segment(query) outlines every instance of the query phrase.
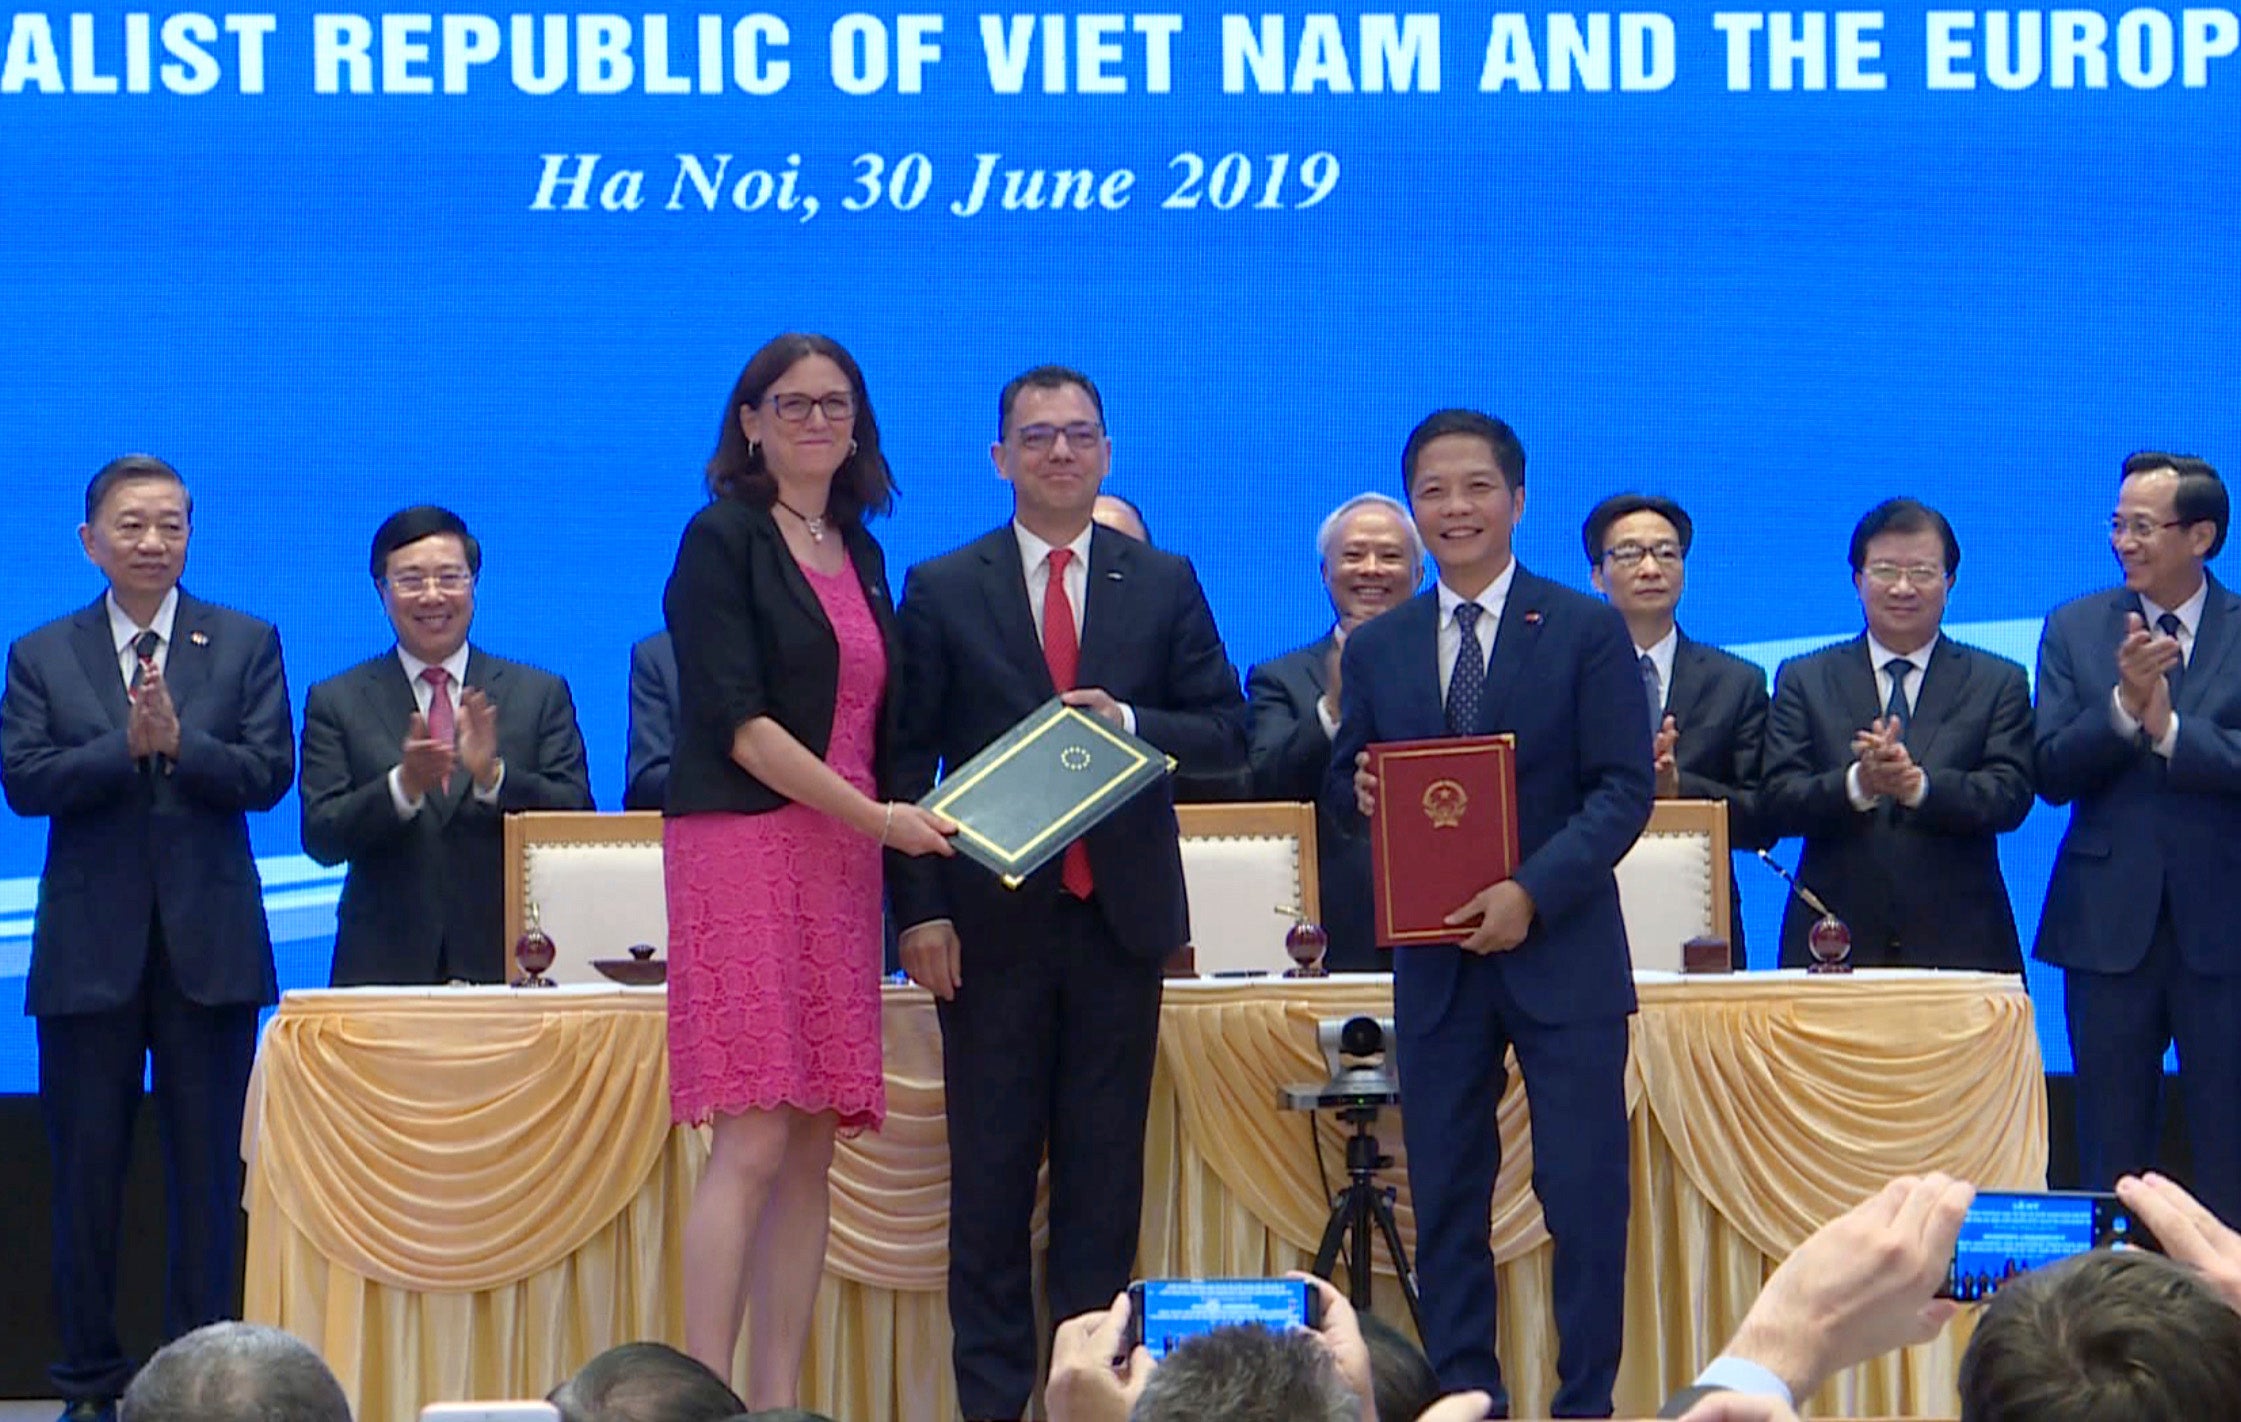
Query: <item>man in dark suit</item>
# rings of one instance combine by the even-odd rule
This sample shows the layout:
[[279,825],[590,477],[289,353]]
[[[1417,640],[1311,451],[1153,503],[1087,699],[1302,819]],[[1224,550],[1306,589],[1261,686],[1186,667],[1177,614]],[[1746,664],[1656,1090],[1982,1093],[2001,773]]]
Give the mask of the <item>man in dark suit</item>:
[[1382,971],[1391,966],[1374,942],[1369,844],[1354,823],[1331,813],[1321,800],[1339,715],[1341,688],[1340,649],[1351,630],[1408,598],[1421,580],[1423,548],[1406,506],[1384,494],[1364,493],[1344,501],[1322,522],[1317,541],[1322,579],[1337,618],[1332,628],[1316,640],[1252,668],[1246,683],[1251,714],[1250,755],[1255,798],[1317,803],[1317,845],[1321,923],[1328,935],[1326,966],[1333,971]]
[[1647,821],[1652,799],[1650,736],[1626,624],[1609,606],[1521,569],[1510,551],[1513,526],[1524,510],[1524,451],[1510,426],[1472,410],[1439,410],[1418,425],[1403,448],[1403,477],[1415,523],[1438,568],[1438,586],[1355,630],[1342,651],[1342,713],[1324,796],[1333,814],[1354,824],[1373,809],[1376,786],[1365,770],[1367,744],[1455,735],[1514,733],[1520,862],[1512,876],[1488,886],[1449,916],[1457,943],[1395,950],[1394,1006],[1409,1181],[1416,1216],[1424,1343],[1443,1388],[1486,1390],[1504,1416],[1508,1401],[1494,1349],[1497,1299],[1488,1214],[1501,1158],[1495,1111],[1506,1082],[1505,1053],[1515,1048],[1531,1107],[1535,1190],[1554,1243],[1554,1315],[1561,1341],[1553,1416],[1609,1416],[1622,1343],[1629,1155],[1624,1076],[1634,992],[1614,870]]
[[274,964],[245,814],[272,808],[293,779],[293,735],[280,643],[271,624],[204,602],[179,588],[191,530],[191,500],[177,472],[161,460],[135,454],[109,463],[88,484],[81,543],[110,586],[91,606],[27,634],[10,648],[0,720],[0,763],[11,808],[50,821],[25,1002],[38,1027],[40,1102],[53,1160],[54,1304],[64,1354],[51,1373],[71,1419],[107,1418],[133,1372],[117,1337],[114,1304],[122,1191],[148,1057],[163,1134],[169,1229],[164,1331],[173,1338],[232,1313],[241,1183],[239,1145],[259,1007],[276,1001]]
[[2036,763],[2042,795],[2072,808],[2039,923],[2035,954],[2064,970],[2066,1019],[2075,1061],[2082,1184],[2096,1190],[2154,1163],[2165,1048],[2176,1042],[2197,1196],[2223,1220],[2241,1220],[2241,943],[2232,930],[2241,902],[2233,846],[2241,843],[2241,601],[2206,570],[2228,533],[2228,492],[2209,463],[2187,456],[2143,452],[2126,460],[2109,537],[2123,571],[2123,587],[2070,601],[2047,618],[2039,654]]
[[[2031,708],[2025,672],[2012,661],[1940,636],[1940,623],[1961,556],[1958,541],[1942,513],[1903,497],[1878,504],[1855,525],[1848,556],[1867,627],[1859,637],[1783,663],[1778,673],[1767,735],[1760,807],[1768,836],[1804,836],[1798,879],[1847,923],[1855,966],[1961,968],[2020,973],[2020,946],[1997,852],[1997,835],[2019,826],[2031,807]],[[1808,935],[1818,915],[1793,896],[1784,917],[1780,961],[1787,968],[1809,963]]]
[[[959,1401],[967,1419],[1022,1417],[1037,1377],[1029,1224],[1046,1143],[1049,1157],[1048,1316],[1064,1319],[1107,1304],[1129,1281],[1140,1220],[1144,1136],[1161,994],[1160,964],[1190,937],[1176,821],[1165,783],[1136,797],[1015,891],[963,857],[937,865],[888,857],[904,968],[939,999],[951,1155],[949,1300]],[[1017,377],[1002,390],[993,462],[1014,491],[1012,522],[909,573],[899,617],[906,689],[894,757],[900,797],[913,800],[1052,696],[1126,727],[1192,769],[1242,761],[1244,705],[1209,608],[1188,562],[1091,523],[1092,506],[1111,456],[1099,394],[1084,374],[1044,366]]]
[[[1583,522],[1583,542],[1593,584],[1626,619],[1643,687],[1647,719],[1653,727],[1653,768],[1657,798],[1715,799],[1726,803],[1731,850],[1754,850],[1771,844],[1759,832],[1755,811],[1769,696],[1761,667],[1688,637],[1677,625],[1677,606],[1685,586],[1685,564],[1693,543],[1693,521],[1672,499],[1624,492],[1601,501]],[[1731,873],[1731,960],[1740,967],[1747,962],[1739,877]]]
[[583,744],[566,681],[538,669],[496,657],[468,643],[481,548],[458,515],[434,506],[415,506],[385,519],[373,538],[370,570],[398,639],[394,648],[311,687],[306,702],[300,792],[303,848],[317,863],[350,865],[339,905],[332,979],[335,986],[501,981],[504,965],[502,819],[507,810],[592,808]]
[[631,648],[626,770],[624,809],[658,811],[664,807],[675,736],[678,704],[678,674],[670,633],[664,630],[637,641]]

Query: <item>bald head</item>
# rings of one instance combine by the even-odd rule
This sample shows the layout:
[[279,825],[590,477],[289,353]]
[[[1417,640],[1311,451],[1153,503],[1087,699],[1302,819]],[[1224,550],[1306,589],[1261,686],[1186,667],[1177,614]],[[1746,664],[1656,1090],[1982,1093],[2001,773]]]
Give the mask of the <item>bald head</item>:
[[120,1403],[120,1421],[139,1422],[351,1422],[348,1402],[336,1379],[318,1355],[294,1336],[270,1326],[231,1321],[212,1324],[188,1333],[158,1351],[130,1383]]

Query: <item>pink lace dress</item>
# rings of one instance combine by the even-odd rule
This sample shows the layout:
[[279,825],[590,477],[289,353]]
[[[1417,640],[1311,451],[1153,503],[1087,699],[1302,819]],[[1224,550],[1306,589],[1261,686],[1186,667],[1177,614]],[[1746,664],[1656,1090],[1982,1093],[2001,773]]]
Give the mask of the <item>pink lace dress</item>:
[[[769,813],[679,815],[664,822],[670,1087],[673,1120],[700,1125],[715,1115],[782,1106],[835,1113],[844,1132],[880,1127],[885,1114],[880,1005],[882,865],[876,843],[805,805],[790,804]],[[878,711],[887,675],[884,645],[852,566],[829,576],[802,569],[837,633],[840,655],[836,711],[826,762],[864,793],[873,795],[872,758]]]

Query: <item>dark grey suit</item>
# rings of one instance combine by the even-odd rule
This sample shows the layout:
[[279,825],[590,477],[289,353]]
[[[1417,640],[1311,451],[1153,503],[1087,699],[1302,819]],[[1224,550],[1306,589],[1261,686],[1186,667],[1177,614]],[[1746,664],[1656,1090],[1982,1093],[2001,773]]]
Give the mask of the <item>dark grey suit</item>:
[[416,707],[414,692],[394,648],[313,686],[306,699],[300,788],[303,848],[317,863],[350,865],[340,902],[332,981],[335,986],[501,980],[504,964],[502,813],[513,810],[586,810],[592,808],[584,747],[567,683],[557,676],[471,648],[464,685],[483,691],[496,707],[500,758],[506,763],[497,804],[478,801],[463,768],[410,819],[399,818],[387,783]]
[[[1770,701],[1763,669],[1719,648],[1695,641],[1682,632],[1678,634],[1665,712],[1674,719],[1679,732],[1675,755],[1682,798],[1719,800],[1727,803],[1731,849],[1748,851],[1772,845],[1773,840],[1762,833],[1758,811],[1764,739]],[[1739,877],[1731,872],[1731,958],[1738,968],[1747,963]]]
[[1249,748],[1254,796],[1261,799],[1311,802],[1317,804],[1318,887],[1322,924],[1329,936],[1326,966],[1335,971],[1384,971],[1392,965],[1374,943],[1369,839],[1331,814],[1322,804],[1322,790],[1331,751],[1330,739],[1323,729],[1317,707],[1328,686],[1327,663],[1335,641],[1328,633],[1315,641],[1252,668],[1246,681],[1251,720]]
[[[1865,635],[1783,663],[1778,673],[1768,728],[1760,806],[1765,833],[1806,839],[1798,877],[1851,927],[1854,964],[2022,971],[2019,941],[1997,851],[1997,835],[2019,826],[2032,805],[2032,712],[2025,673],[2017,663],[1941,636],[1933,650],[1905,737],[1910,753],[1927,777],[1927,798],[1913,810],[1890,802],[1866,813],[1853,808],[1845,789],[1853,736],[1882,713]],[[1804,966],[1814,913],[1793,897],[1783,922],[1782,965]]]
[[624,809],[660,811],[664,806],[674,745],[679,701],[679,682],[672,635],[666,630],[639,640],[631,649],[628,689],[629,705]]
[[293,771],[292,728],[279,639],[272,625],[180,592],[164,674],[180,723],[179,756],[167,768],[134,763],[126,746],[129,699],[104,600],[29,633],[10,648],[0,734],[6,796],[15,812],[50,822],[25,1006],[38,1019],[40,1100],[54,1162],[55,1298],[64,1357],[52,1377],[65,1401],[114,1399],[133,1373],[115,1331],[114,1300],[122,1192],[146,1062],[152,1053],[169,1207],[165,1334],[173,1337],[231,1313],[240,1187],[239,1138],[258,1007],[276,1000],[274,966],[246,813],[269,809],[286,793]]

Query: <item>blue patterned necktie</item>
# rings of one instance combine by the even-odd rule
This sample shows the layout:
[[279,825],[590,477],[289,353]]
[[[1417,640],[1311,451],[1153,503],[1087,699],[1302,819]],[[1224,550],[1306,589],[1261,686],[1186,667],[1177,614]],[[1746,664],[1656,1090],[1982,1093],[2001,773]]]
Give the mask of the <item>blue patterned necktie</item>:
[[[2176,614],[2167,611],[2158,616],[2157,627],[2161,633],[2175,640],[2179,639],[2183,624]],[[2171,699],[2175,705],[2183,682],[2185,662],[2183,655],[2181,659],[2170,668],[2167,675]]]
[[1481,733],[1486,665],[1475,627],[1484,608],[1473,602],[1462,602],[1455,607],[1455,619],[1460,634],[1458,651],[1451,673],[1445,709],[1447,730],[1454,735],[1476,735]]
[[1643,653],[1638,660],[1647,703],[1650,729],[1654,737],[1662,727],[1661,681],[1655,660],[1649,653]]
[[1891,690],[1884,709],[1884,716],[1898,720],[1902,737],[1907,729],[1910,715],[1905,689],[1908,676],[1914,669],[1914,665],[1906,658],[1894,657],[1885,663],[1884,670],[1891,680]]

